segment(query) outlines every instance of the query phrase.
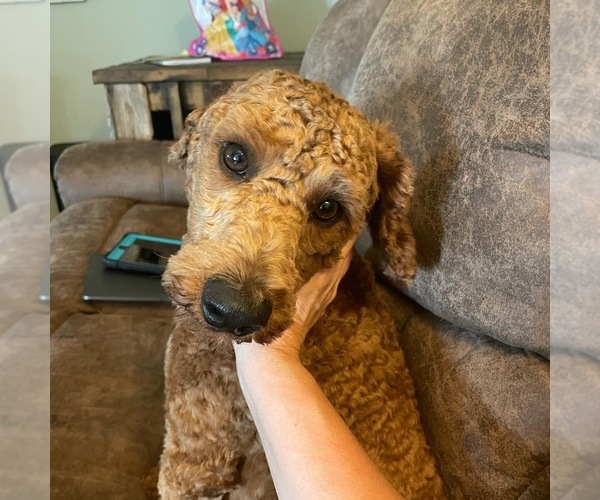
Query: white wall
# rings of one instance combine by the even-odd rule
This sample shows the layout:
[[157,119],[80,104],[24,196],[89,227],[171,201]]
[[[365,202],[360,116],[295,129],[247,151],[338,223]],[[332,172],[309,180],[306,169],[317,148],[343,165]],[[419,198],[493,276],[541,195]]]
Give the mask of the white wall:
[[[41,2],[9,4],[0,2],[0,145],[12,142],[46,141],[50,139],[49,75],[50,70],[49,33],[49,1],[45,0]],[[0,183],[0,219],[8,213],[8,206],[4,190]]]
[[[106,105],[103,86],[92,84],[92,70],[137,59],[152,54],[177,54],[186,48],[190,40],[197,36],[198,30],[190,13],[187,0],[88,0],[82,3],[52,4],[51,9],[51,137],[52,143],[85,140],[109,140]],[[271,20],[285,51],[302,51],[319,21],[323,18],[335,0],[269,0],[268,6]]]

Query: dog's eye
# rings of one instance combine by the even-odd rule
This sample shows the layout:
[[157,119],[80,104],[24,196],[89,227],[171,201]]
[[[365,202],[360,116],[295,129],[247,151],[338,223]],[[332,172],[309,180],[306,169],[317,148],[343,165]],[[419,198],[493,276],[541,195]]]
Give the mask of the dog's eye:
[[340,211],[340,207],[338,201],[328,199],[321,202],[313,213],[313,217],[322,222],[330,223],[336,220],[338,216]]
[[222,148],[221,157],[224,164],[228,169],[238,174],[244,174],[248,168],[248,156],[246,150],[240,145],[236,143],[225,143]]

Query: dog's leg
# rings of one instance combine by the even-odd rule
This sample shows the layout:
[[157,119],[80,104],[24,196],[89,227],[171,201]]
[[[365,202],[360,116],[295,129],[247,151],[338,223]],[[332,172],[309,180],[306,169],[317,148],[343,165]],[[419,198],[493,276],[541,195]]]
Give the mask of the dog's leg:
[[219,498],[236,487],[240,481],[240,473],[245,456],[255,440],[256,430],[249,417],[249,413],[237,379],[233,348],[224,344],[213,343],[195,333],[187,332],[180,326],[176,326],[169,340],[165,362],[166,430],[164,447],[161,459],[158,487],[161,497],[166,500],[183,499]]
[[261,444],[257,439],[254,443],[246,458],[241,474],[240,486],[230,493],[228,500],[246,500],[250,499],[271,500],[277,500],[277,496],[264,451]]

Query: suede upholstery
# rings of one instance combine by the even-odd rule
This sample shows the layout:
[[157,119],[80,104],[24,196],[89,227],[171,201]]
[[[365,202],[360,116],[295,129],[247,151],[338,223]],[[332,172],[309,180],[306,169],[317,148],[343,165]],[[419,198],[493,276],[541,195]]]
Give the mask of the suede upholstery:
[[96,198],[83,201],[69,207],[53,222],[51,244],[51,302],[51,328],[53,332],[74,310],[84,313],[117,312],[126,311],[131,314],[164,318],[172,318],[172,310],[169,305],[149,304],[126,304],[106,302],[84,302],[81,297],[88,261],[92,253],[104,253],[111,249],[126,232],[134,232],[163,235],[167,237],[179,238],[185,233],[185,209],[181,207],[137,203],[132,199],[116,198]]
[[[547,499],[549,488],[549,193],[548,4],[527,0],[507,7],[493,2],[462,2],[460,8],[451,1],[339,0],[311,38],[302,66],[303,77],[324,81],[372,118],[390,122],[418,173],[411,217],[417,239],[420,268],[413,286],[400,289],[376,251],[370,251],[387,284],[380,285],[398,322],[400,338],[415,385],[423,422],[450,498]],[[167,143],[107,143],[72,147],[60,158],[56,171],[59,190],[67,208],[52,224],[52,310],[53,376],[52,491],[62,498],[102,497],[143,498],[145,476],[159,459],[155,433],[162,435],[162,342],[170,331],[169,308],[124,304],[86,304],[79,299],[88,255],[109,248],[123,232],[134,229],[177,237],[186,230],[181,173],[165,164]]]
[[48,491],[49,475],[49,327],[48,304],[40,301],[38,297],[48,256],[49,210],[49,149],[47,144],[9,145],[0,148],[0,157],[6,152],[6,163],[2,165],[3,179],[13,211],[0,222],[0,327],[0,498],[10,500],[29,498],[44,498]]
[[[390,122],[418,173],[412,215],[420,262],[418,278],[406,293],[436,314],[465,328],[487,334],[506,343],[548,355],[549,287],[549,119],[549,7],[543,2],[522,2],[510,10],[494,3],[469,2],[457,9],[455,2],[412,2],[390,1],[374,30],[355,72],[353,85],[343,94],[369,117]],[[338,87],[341,79],[335,59],[320,65],[309,57],[322,53],[318,29],[301,67],[304,75]],[[360,14],[355,2],[341,1],[333,7],[330,17],[344,9],[344,24],[352,25]],[[327,19],[321,36],[331,44],[338,40],[329,33]],[[396,43],[400,34],[404,44]]]
[[[167,163],[167,142],[153,141],[148,143],[144,149],[140,150],[135,142],[118,142],[108,149],[99,144],[88,144],[78,145],[68,149],[61,157],[56,167],[55,178],[60,185],[60,195],[65,207],[89,198],[108,196],[113,197],[130,198],[149,203],[171,204],[185,206],[187,202],[181,187],[184,178],[182,173]],[[98,165],[102,165],[102,176],[98,176]],[[132,182],[132,179],[143,179],[143,182]],[[89,182],[93,178],[95,182]]]
[[165,166],[169,143],[149,142],[145,143],[111,143],[78,145],[67,150],[60,158],[55,170],[59,193],[66,207],[51,224],[51,307],[52,365],[51,495],[60,498],[146,498],[146,477],[157,464],[161,449],[163,432],[163,361],[165,344],[171,329],[172,309],[168,304],[85,302],[81,297],[88,260],[93,253],[109,251],[125,233],[132,231],[178,238],[184,234],[186,210],[180,203],[184,199],[182,174],[175,168]]
[[170,332],[170,319],[159,319],[127,314],[90,314],[74,313],[64,322],[56,333],[52,347],[51,385],[52,397],[52,498],[107,498],[142,499],[146,498],[143,480],[156,464],[161,451],[163,431],[162,392],[162,365],[166,340]]
[[552,342],[551,364],[552,396],[551,421],[552,498],[595,499],[600,491],[600,435],[597,430],[600,411],[600,313],[597,302],[600,291],[600,228],[598,216],[600,212],[600,92],[600,69],[597,63],[600,57],[600,8],[595,0],[552,2],[552,127],[551,145],[552,167],[552,230],[551,281],[552,315],[551,320]]
[[[371,118],[389,122],[418,173],[410,217],[417,242],[419,269],[413,285],[400,290],[421,305],[401,331],[401,341],[418,391],[422,416],[448,489],[452,498],[545,498],[549,487],[549,205],[549,5],[543,2],[523,1],[508,9],[497,3],[437,1],[413,2],[366,2],[374,7],[371,13],[362,1],[344,0],[337,2],[312,38],[301,68],[302,75],[327,82]],[[352,51],[348,43],[364,48],[350,66],[340,65],[332,46]],[[344,42],[349,26],[371,27],[370,37],[363,32],[352,42]],[[392,285],[398,281],[385,268],[385,259],[376,262]]]
[[14,201],[15,208],[20,208],[30,203],[42,200],[48,200],[49,196],[47,192],[48,172],[46,168],[48,164],[48,144],[42,143],[28,145],[20,148],[12,155],[5,168],[4,176],[11,196]]

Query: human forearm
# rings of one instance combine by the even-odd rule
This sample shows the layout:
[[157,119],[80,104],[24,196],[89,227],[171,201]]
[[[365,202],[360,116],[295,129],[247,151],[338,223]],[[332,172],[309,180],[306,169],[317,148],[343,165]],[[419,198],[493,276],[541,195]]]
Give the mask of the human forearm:
[[340,499],[398,499],[398,495],[376,468],[344,423],[310,374],[293,354],[273,351],[272,347],[253,344],[242,344],[235,347],[239,380],[256,424],[279,496],[282,500],[315,498]]

